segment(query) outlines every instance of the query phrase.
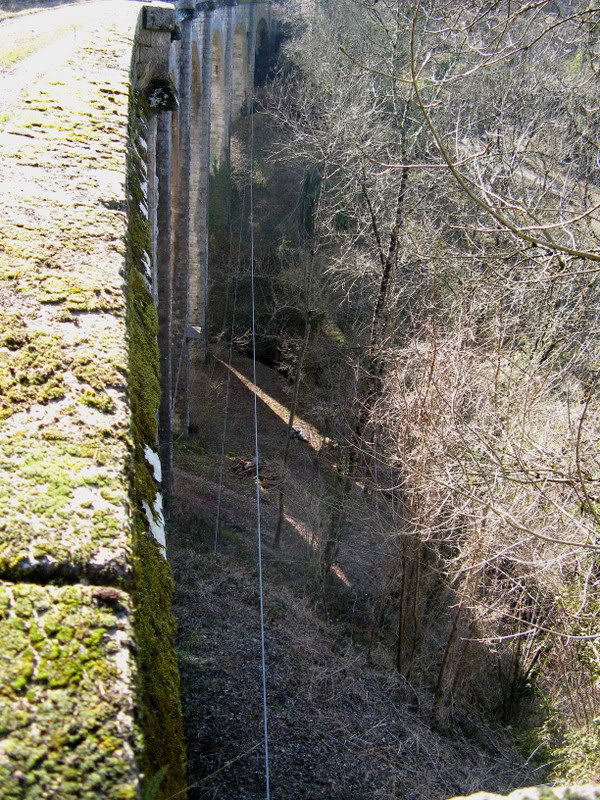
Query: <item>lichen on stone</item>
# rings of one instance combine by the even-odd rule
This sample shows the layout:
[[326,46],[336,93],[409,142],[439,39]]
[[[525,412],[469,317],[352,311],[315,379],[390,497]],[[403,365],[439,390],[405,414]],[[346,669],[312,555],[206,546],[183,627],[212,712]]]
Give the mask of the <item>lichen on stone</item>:
[[[0,470],[7,478],[0,483],[0,575],[22,577],[30,573],[71,577],[78,575],[115,582],[124,581],[129,571],[130,546],[129,541],[127,491],[123,474],[111,463],[98,465],[88,447],[46,438],[42,441],[25,437],[7,441],[0,438]],[[96,440],[96,449],[106,451],[112,449],[101,437]]]
[[139,744],[134,722],[133,688],[135,677],[135,666],[128,644],[132,637],[130,604],[126,594],[115,590],[107,596],[105,587],[44,587],[26,584],[14,586],[0,583],[0,639],[3,644],[0,656],[0,783],[4,800],[40,800],[50,797],[90,799],[102,796],[126,799],[137,797],[138,771],[135,756]]
[[0,310],[0,420],[35,404],[42,404],[64,396],[64,360],[59,337],[49,333],[28,330],[22,314]]
[[[128,118],[126,72],[131,40],[122,34],[124,19],[99,22],[100,36],[78,46],[77,56],[58,75],[31,87],[26,108],[11,115],[0,143],[0,181],[11,195],[0,232],[0,506],[0,575],[8,582],[0,593],[0,634],[4,646],[0,658],[0,782],[3,798],[139,798],[141,769],[148,779],[167,770],[158,796],[185,795],[183,737],[170,605],[172,581],[168,564],[149,532],[143,502],[154,508],[159,489],[153,466],[145,458],[145,449],[156,445],[156,414],[160,397],[156,314],[145,275],[151,242],[146,215],[148,178],[141,141],[148,138],[146,122],[133,101]],[[90,586],[34,586],[34,582],[86,583]],[[122,183],[127,174],[127,210]],[[133,22],[134,3],[125,12]]]

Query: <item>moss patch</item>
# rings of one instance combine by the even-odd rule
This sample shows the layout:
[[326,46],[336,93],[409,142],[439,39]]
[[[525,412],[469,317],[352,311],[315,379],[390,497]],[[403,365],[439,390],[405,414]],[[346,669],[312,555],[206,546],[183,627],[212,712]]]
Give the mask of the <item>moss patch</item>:
[[[126,579],[129,560],[127,493],[124,475],[114,468],[112,454],[118,462],[118,449],[124,450],[124,444],[108,444],[100,434],[81,445],[50,438],[41,441],[24,438],[0,442],[0,471],[11,478],[0,483],[0,574],[18,577],[32,572],[68,577],[85,575],[113,582]],[[98,456],[105,464],[97,463]]]
[[135,557],[134,605],[139,610],[135,617],[135,633],[138,646],[138,674],[140,703],[137,716],[145,739],[142,764],[144,774],[149,780],[166,766],[166,774],[160,785],[159,798],[180,797],[185,798],[186,775],[183,726],[180,703],[180,685],[173,644],[175,624],[171,611],[173,582],[170,568],[160,552],[157,543],[145,533],[146,522],[140,518]]
[[158,487],[151,467],[145,457],[145,446],[155,448],[157,433],[157,413],[160,400],[160,382],[156,311],[143,274],[145,258],[150,251],[150,234],[148,221],[142,210],[146,200],[142,189],[147,171],[138,145],[141,139],[147,140],[147,124],[133,94],[130,101],[130,120],[127,174],[127,188],[129,204],[126,262],[127,266],[127,321],[129,337],[129,389],[132,417],[133,456],[130,470],[135,519],[134,568],[134,585],[135,631],[138,644],[139,708],[138,717],[144,739],[143,768],[148,791],[153,778],[163,774],[157,798],[185,797],[186,776],[183,729],[179,691],[179,678],[173,641],[175,626],[171,608],[173,586],[170,568],[148,530],[148,522],[142,508],[142,501],[153,507]]
[[131,636],[130,613],[127,596],[120,592],[107,596],[105,589],[96,587],[44,587],[23,584],[15,586],[0,585],[0,637],[2,641],[0,680],[0,738],[0,782],[3,798],[35,800],[50,797],[90,799],[106,795],[106,787],[111,786],[110,797],[124,800],[137,797],[138,772],[134,757],[139,744],[134,729],[132,699],[133,666],[127,644]]
[[98,31],[78,43],[77,56],[30,86],[24,103],[11,114],[11,121],[0,142],[0,179],[11,190],[0,233],[0,452],[0,467],[5,478],[0,484],[0,575],[11,580],[88,580],[121,585],[131,577],[131,520],[127,467],[130,450],[129,410],[124,392],[127,379],[124,276],[126,215],[123,194],[127,124],[127,71],[131,41],[122,31],[135,21],[137,10],[131,5],[119,19],[98,22]]
[[59,337],[48,333],[28,331],[23,317],[17,313],[0,311],[0,420],[8,417],[14,413],[31,408],[35,404],[44,404],[51,400],[64,396],[64,361]]
[[48,33],[35,36],[23,36],[17,39],[6,42],[0,50],[0,69],[8,69],[20,61],[49,44],[57,38],[68,33],[69,31],[73,32],[77,29],[75,25],[68,25],[55,29]]
[[[23,584],[8,592],[5,640],[12,642],[0,673],[1,690],[9,700],[0,731],[9,737],[10,749],[0,751],[3,798],[86,797],[139,798],[138,769],[141,763],[148,785],[167,768],[156,797],[185,796],[183,737],[170,603],[172,584],[170,569],[149,533],[142,500],[153,507],[158,487],[144,453],[146,445],[154,448],[160,389],[156,314],[143,271],[151,246],[146,210],[145,121],[131,102],[128,134],[126,64],[132,42],[122,32],[126,17],[98,23],[102,35],[78,46],[77,55],[57,77],[34,86],[24,107],[10,116],[0,146],[3,176],[12,190],[0,236],[0,331],[0,419],[0,473],[0,574],[11,580],[102,583],[103,588],[34,588],[48,607],[37,607]],[[118,672],[129,662],[133,636],[128,613],[113,606],[121,589],[131,592],[139,676]],[[129,210],[121,189],[126,168]],[[137,15],[133,4],[122,13]]]

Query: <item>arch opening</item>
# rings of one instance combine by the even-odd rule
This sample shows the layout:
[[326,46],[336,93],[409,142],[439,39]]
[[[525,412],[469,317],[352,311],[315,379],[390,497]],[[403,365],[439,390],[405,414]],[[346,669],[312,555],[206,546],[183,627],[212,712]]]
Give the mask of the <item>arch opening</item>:
[[254,87],[264,86],[268,79],[272,68],[271,51],[267,24],[265,19],[261,18],[257,25],[255,42],[256,42],[255,52],[254,73]]

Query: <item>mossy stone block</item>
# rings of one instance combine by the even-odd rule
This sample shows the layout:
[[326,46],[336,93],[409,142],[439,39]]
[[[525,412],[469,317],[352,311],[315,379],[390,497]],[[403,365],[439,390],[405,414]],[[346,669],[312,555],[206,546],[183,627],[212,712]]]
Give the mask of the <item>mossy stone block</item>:
[[0,576],[17,580],[27,576],[68,578],[83,577],[101,583],[119,583],[127,580],[131,570],[130,514],[128,496],[128,483],[125,471],[127,449],[124,443],[91,440],[80,445],[74,442],[31,439],[27,437],[10,440],[0,435],[0,470],[6,478],[0,482]]
[[134,696],[135,666],[132,654],[132,622],[128,596],[119,590],[89,586],[45,587],[28,584],[0,584],[0,638],[2,642],[0,678],[0,783],[4,800],[35,800],[54,797],[62,800],[107,797],[124,800],[139,797],[139,776],[136,761],[139,745],[134,718]]

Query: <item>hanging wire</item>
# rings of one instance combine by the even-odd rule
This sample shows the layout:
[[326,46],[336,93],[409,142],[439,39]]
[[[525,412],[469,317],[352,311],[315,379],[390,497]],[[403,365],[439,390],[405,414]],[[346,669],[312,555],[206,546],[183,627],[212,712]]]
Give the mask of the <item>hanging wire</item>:
[[246,187],[244,187],[242,197],[237,259],[234,286],[234,291],[232,311],[231,332],[228,360],[228,365],[224,414],[221,447],[218,496],[215,526],[213,550],[215,555],[218,550],[218,543],[222,497],[225,453],[230,395],[234,338],[237,307],[239,277],[241,269],[241,250],[243,230],[243,223],[246,195]]
[[[262,545],[261,518],[261,505],[259,475],[258,416],[257,401],[257,394],[256,389],[253,394],[254,402],[255,479],[255,486],[257,517],[257,549],[259,592],[259,605],[261,652],[262,700],[265,772],[265,800],[270,800],[270,772],[268,718],[267,678],[264,608],[263,560]],[[250,173],[249,196],[250,249],[251,281],[252,331],[252,348],[253,378],[254,386],[258,387],[256,369],[256,343],[254,238],[253,176],[254,166],[254,109],[250,115]]]

